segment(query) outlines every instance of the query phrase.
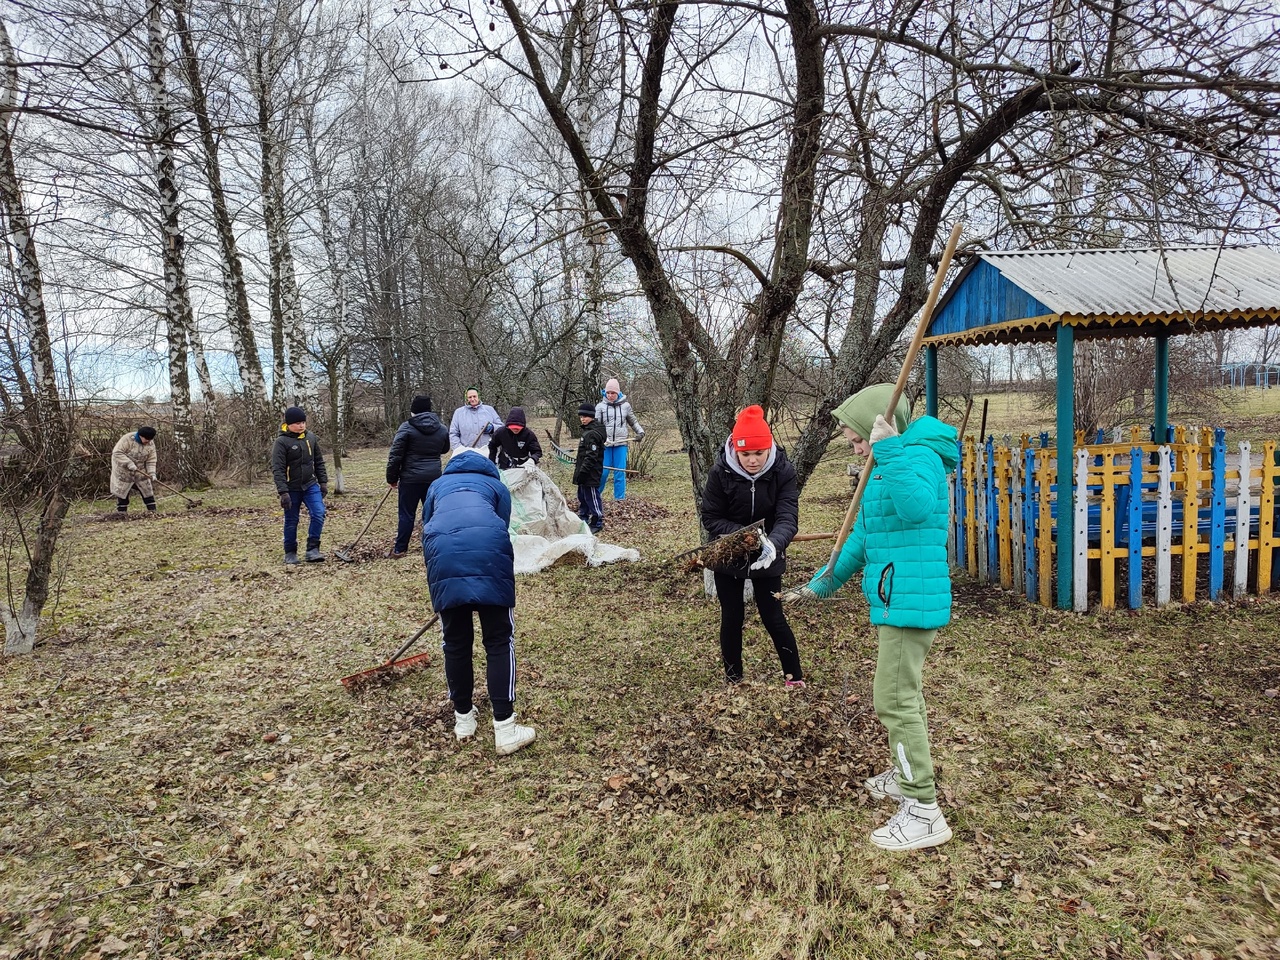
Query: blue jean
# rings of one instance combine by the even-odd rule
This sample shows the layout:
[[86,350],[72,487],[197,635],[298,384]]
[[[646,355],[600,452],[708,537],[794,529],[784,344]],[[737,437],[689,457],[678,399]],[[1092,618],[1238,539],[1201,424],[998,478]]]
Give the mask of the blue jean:
[[611,473],[613,478],[615,500],[621,500],[625,498],[626,488],[626,469],[628,448],[624,444],[617,446],[605,446],[603,460],[604,468],[599,485],[599,492],[603,496]]
[[303,491],[288,490],[292,506],[284,512],[284,550],[288,553],[297,552],[297,534],[300,507],[305,504],[309,516],[308,545],[318,546],[321,538],[326,512],[319,484],[313,484]]

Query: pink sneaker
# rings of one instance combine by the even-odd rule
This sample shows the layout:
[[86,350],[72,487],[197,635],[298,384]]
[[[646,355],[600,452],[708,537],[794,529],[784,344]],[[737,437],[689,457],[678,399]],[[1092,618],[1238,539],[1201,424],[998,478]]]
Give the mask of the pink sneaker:
[[786,679],[784,686],[786,690],[802,690],[806,688],[806,683],[802,680],[796,680]]

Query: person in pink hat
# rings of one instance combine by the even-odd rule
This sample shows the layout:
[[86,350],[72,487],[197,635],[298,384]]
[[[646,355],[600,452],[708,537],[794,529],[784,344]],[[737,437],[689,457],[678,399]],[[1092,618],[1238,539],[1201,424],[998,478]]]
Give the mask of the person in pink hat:
[[612,474],[614,498],[617,502],[625,499],[629,429],[635,432],[637,441],[642,440],[645,433],[625,395],[621,392],[619,381],[615,378],[609,378],[602,393],[604,398],[596,405],[595,417],[605,429],[606,437],[604,455],[604,467],[599,484],[599,493],[603,495]]

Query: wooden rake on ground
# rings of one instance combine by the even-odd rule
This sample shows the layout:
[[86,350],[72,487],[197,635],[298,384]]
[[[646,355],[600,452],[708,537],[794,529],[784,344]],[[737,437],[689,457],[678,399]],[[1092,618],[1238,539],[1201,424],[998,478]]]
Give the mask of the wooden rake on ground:
[[185,502],[186,509],[190,510],[199,508],[203,504],[203,500],[189,497],[176,488],[157,479],[153,481],[153,483],[181,497]]
[[389,486],[358,535],[347,547],[334,551],[334,557],[343,562],[355,562],[355,558],[350,555],[352,551],[368,531],[383,505],[388,498],[393,488]]
[[409,673],[423,668],[429,663],[430,653],[424,652],[404,659],[400,659],[408,649],[430,629],[441,617],[437,612],[383,664],[353,674],[340,679],[340,683],[351,693],[356,693],[371,686],[387,684]]

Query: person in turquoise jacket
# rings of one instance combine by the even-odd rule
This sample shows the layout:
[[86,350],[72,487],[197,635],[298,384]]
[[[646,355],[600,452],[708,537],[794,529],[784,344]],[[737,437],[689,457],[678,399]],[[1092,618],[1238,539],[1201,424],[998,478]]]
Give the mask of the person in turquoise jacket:
[[908,404],[900,399],[891,424],[883,417],[895,387],[880,383],[864,389],[843,402],[833,413],[858,455],[866,457],[874,447],[873,473],[867,484],[856,522],[829,575],[825,566],[799,591],[804,597],[828,598],[858,572],[878,636],[877,666],[873,686],[875,711],[888,734],[891,757],[889,769],[865,782],[874,799],[897,799],[900,808],[886,825],[871,832],[871,842],[882,849],[902,851],[940,845],[953,835],[937,802],[922,684],[923,663],[939,629],[951,621],[951,588],[947,546],[949,515],[948,475],[958,464],[957,430],[928,415],[909,423]]

